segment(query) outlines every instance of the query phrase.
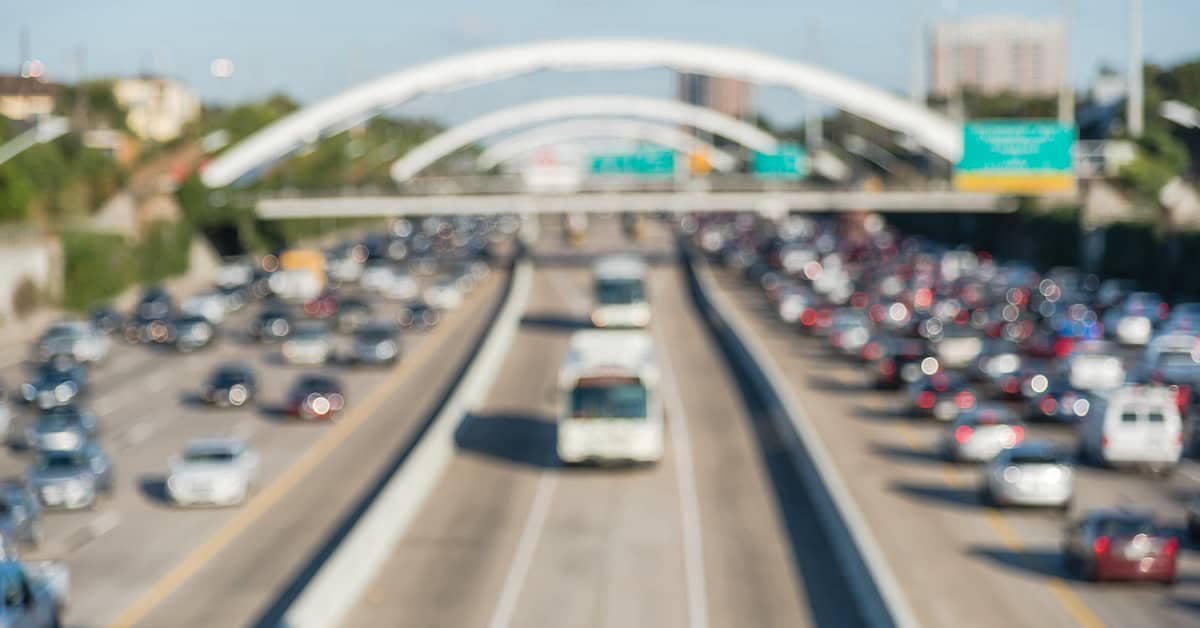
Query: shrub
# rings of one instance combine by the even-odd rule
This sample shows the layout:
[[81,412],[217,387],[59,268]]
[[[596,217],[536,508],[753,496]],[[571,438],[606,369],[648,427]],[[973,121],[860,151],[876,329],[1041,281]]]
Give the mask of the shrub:
[[41,301],[41,297],[39,289],[31,278],[27,276],[23,276],[14,291],[12,297],[12,310],[19,319],[23,319],[33,312],[37,308]]

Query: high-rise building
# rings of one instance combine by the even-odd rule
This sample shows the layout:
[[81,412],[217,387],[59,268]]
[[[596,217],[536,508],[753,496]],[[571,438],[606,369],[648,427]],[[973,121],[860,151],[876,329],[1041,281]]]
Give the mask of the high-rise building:
[[746,82],[731,78],[688,73],[679,73],[677,78],[678,84],[678,99],[687,103],[713,109],[736,118],[743,119],[750,115],[752,108],[752,86]]
[[1054,20],[1037,20],[1003,17],[990,17],[936,25],[932,32],[930,51],[931,57],[932,95],[944,97],[953,94],[956,86],[988,94],[1010,92],[1026,96],[1050,96],[1057,93],[1063,76],[1066,44],[1062,22]]

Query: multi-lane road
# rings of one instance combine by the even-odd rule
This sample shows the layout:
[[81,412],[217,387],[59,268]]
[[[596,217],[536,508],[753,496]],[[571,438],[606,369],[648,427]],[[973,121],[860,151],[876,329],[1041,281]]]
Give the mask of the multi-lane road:
[[[780,435],[754,391],[731,366],[694,304],[667,225],[652,222],[640,242],[626,238],[615,219],[594,221],[582,246],[567,245],[556,221],[546,219],[532,252],[533,287],[517,336],[486,398],[457,430],[455,453],[424,506],[344,621],[344,626],[715,626],[856,626],[864,622]],[[104,424],[103,441],[117,460],[117,494],[90,512],[46,514],[48,544],[31,556],[64,560],[73,572],[68,625],[225,626],[254,624],[295,591],[291,588],[430,415],[489,322],[507,279],[499,269],[438,329],[406,339],[406,356],[395,369],[355,370],[337,366],[349,389],[349,412],[339,425],[297,425],[271,411],[299,369],[280,364],[271,350],[232,335],[210,350],[182,356],[122,345],[94,373],[92,404]],[[1185,551],[1179,582],[1174,588],[1080,583],[1062,572],[1057,553],[1063,519],[1055,513],[998,511],[976,504],[977,468],[943,463],[933,454],[938,427],[902,417],[901,396],[867,390],[855,365],[830,357],[816,340],[800,338],[775,321],[760,294],[736,278],[712,271],[719,289],[767,346],[833,459],[920,623],[929,626],[1191,626],[1200,621],[1200,560]],[[668,433],[666,455],[657,465],[629,468],[562,468],[555,458],[555,377],[571,332],[588,326],[590,263],[598,254],[620,249],[640,251],[653,261],[648,285],[656,316],[650,328],[663,369]],[[163,504],[161,484],[168,457],[194,436],[240,434],[263,453],[265,477],[251,501],[236,509],[178,510]],[[1200,488],[1198,468],[1188,463],[1172,479],[1083,469],[1075,509],[1126,501],[1180,517],[1182,500]],[[214,410],[191,401],[211,367],[234,357],[255,362],[263,382],[260,409]],[[0,474],[23,472],[26,455],[0,454]],[[9,383],[20,381],[20,364],[10,355],[1,375]],[[246,328],[253,306],[226,323],[233,330]],[[1040,429],[1037,434],[1066,441],[1070,434]]]
[[[274,346],[253,344],[241,336],[257,307],[248,306],[223,324],[229,333],[213,348],[185,355],[116,343],[108,359],[93,369],[91,406],[101,418],[103,446],[113,455],[118,482],[115,494],[89,511],[45,513],[47,544],[25,557],[63,560],[71,569],[72,589],[64,621],[67,625],[224,626],[245,625],[272,602],[323,543],[343,515],[375,481],[455,378],[502,293],[505,271],[498,269],[433,331],[405,336],[401,363],[392,370],[338,366],[315,369],[283,365]],[[179,510],[164,503],[162,486],[168,459],[193,437],[237,434],[260,451],[262,474],[257,492],[240,508]],[[348,404],[344,420],[336,425],[298,423],[277,411],[296,374],[315,370],[338,374],[346,384]],[[261,377],[258,408],[217,410],[193,401],[212,367],[231,358],[251,361]],[[29,456],[18,451],[0,454],[0,474],[17,475],[24,472]],[[9,356],[2,380],[16,384],[24,376],[18,353]],[[381,314],[394,306],[376,303]]]

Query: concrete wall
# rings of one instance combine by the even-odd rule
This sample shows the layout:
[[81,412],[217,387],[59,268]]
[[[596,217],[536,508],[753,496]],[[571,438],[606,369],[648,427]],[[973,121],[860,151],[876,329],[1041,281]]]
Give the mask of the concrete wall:
[[57,240],[48,240],[43,242],[28,242],[17,244],[0,244],[0,326],[13,321],[16,317],[13,307],[13,297],[18,287],[25,278],[31,280],[41,293],[56,297],[60,291],[62,274],[61,263],[61,248]]

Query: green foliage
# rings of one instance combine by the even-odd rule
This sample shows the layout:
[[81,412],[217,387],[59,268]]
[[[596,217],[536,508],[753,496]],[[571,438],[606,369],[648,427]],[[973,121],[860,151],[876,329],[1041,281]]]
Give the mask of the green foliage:
[[55,103],[55,114],[68,117],[75,114],[78,100],[83,99],[86,105],[88,127],[104,127],[127,131],[126,110],[119,105],[113,92],[113,81],[109,80],[86,81],[78,85],[64,85]]
[[138,279],[142,282],[157,282],[172,276],[183,274],[188,268],[192,231],[191,225],[187,221],[169,222],[160,220],[144,230],[141,241],[136,250],[137,265],[139,273]]
[[1121,169],[1119,175],[1122,182],[1131,188],[1140,196],[1150,199],[1156,199],[1159,190],[1177,175],[1177,171],[1164,162],[1149,156],[1142,155]]
[[41,301],[41,295],[37,287],[31,278],[27,276],[23,276],[14,291],[12,297],[12,310],[18,318],[24,319],[37,308]]
[[98,302],[112,298],[132,283],[137,277],[134,248],[124,236],[117,234],[72,230],[61,234],[64,262],[63,307],[74,310],[82,310]]

